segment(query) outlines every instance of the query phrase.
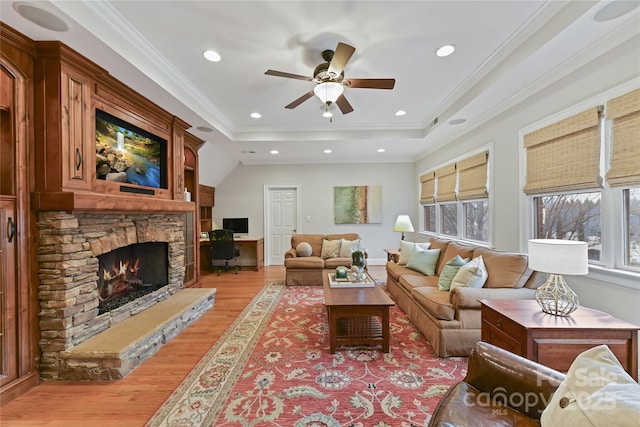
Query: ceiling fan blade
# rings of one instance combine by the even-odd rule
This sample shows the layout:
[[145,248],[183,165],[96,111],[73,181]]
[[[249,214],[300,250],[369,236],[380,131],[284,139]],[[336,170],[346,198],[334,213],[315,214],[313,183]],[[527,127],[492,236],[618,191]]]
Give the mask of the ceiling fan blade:
[[311,90],[289,104],[284,107],[287,109],[292,109],[296,107],[305,101],[309,99],[315,95],[313,90]]
[[339,42],[334,53],[327,72],[337,75],[336,76],[340,75],[343,71],[347,63],[350,59],[355,51],[355,48],[349,45]]
[[343,114],[347,114],[353,111],[353,108],[344,95],[341,95],[337,98],[336,103],[340,109]]
[[382,89],[393,89],[395,84],[395,79],[392,78],[388,79],[368,79],[350,78],[346,80],[348,83],[342,83],[346,86],[352,88],[359,88]]
[[269,75],[282,77],[296,79],[308,81],[312,81],[314,79],[313,78],[306,76],[284,72],[272,70],[268,69],[270,70],[265,71],[265,75]]

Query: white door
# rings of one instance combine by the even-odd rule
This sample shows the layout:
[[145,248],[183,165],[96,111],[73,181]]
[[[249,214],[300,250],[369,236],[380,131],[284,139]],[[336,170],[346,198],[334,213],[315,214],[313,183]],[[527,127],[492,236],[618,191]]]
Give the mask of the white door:
[[284,253],[290,248],[292,235],[297,232],[299,219],[298,216],[299,209],[298,204],[298,190],[297,186],[266,186],[265,227],[265,265],[284,265]]

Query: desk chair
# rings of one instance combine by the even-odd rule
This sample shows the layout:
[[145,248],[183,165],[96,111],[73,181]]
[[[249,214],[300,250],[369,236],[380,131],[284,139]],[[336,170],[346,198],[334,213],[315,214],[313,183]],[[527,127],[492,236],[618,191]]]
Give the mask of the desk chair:
[[[239,270],[239,266],[230,267],[229,261],[240,255],[239,251],[234,241],[234,234],[232,230],[222,229],[209,231],[209,235],[211,252],[211,271],[215,268],[218,276],[219,276],[222,270],[227,271],[233,268],[236,275]],[[224,260],[224,266],[214,266],[216,260]]]

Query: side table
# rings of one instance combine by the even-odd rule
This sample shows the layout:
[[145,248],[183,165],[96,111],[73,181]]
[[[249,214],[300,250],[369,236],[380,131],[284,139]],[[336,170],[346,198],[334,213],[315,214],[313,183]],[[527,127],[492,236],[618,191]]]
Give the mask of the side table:
[[397,249],[384,249],[384,250],[387,254],[387,259],[388,261],[392,261],[397,263],[399,259],[400,253],[401,252]]
[[588,349],[605,343],[616,356],[626,371],[637,381],[638,377],[638,331],[640,327],[602,312],[584,307],[580,307],[568,317],[556,316],[542,312],[536,300],[481,300],[481,336],[482,340],[562,372],[566,372],[578,354]]

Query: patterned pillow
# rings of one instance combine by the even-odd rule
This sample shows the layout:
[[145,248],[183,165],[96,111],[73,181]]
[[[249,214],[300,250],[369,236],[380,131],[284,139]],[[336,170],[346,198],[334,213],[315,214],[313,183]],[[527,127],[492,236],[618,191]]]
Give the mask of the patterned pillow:
[[321,257],[323,259],[334,258],[339,257],[341,244],[341,240],[328,240],[324,239],[322,244]]

